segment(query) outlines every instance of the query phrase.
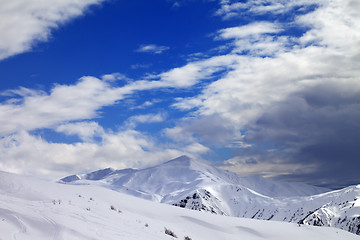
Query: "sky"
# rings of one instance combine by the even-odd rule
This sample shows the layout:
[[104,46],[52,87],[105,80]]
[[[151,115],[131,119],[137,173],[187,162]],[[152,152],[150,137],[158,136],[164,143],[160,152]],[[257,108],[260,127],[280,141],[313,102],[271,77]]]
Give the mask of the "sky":
[[337,188],[360,183],[360,2],[356,0],[134,0],[0,0],[0,170],[50,179],[57,179],[67,175],[109,167],[117,169],[149,167],[182,155],[211,161],[220,167],[238,173],[243,176],[256,175],[287,181],[297,181],[319,186]]

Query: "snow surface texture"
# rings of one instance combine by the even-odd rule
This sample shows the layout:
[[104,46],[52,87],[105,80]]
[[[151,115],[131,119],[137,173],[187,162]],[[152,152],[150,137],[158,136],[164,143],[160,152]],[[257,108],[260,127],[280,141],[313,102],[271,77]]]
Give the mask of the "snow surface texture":
[[237,218],[198,212],[145,200],[97,186],[87,185],[69,185],[44,182],[0,171],[0,240],[9,240],[14,239],[23,240],[49,240],[54,239],[75,240],[104,240],[126,239],[131,240],[170,240],[175,238],[168,234],[176,235],[177,239],[208,240],[228,240],[237,239],[257,240],[261,239],[276,240],[298,239],[337,240],[359,240],[359,236],[334,228],[323,228],[280,222]]
[[170,204],[184,208],[214,213],[214,214],[265,220],[276,220],[310,225],[336,227],[360,235],[360,185],[350,187],[337,191],[296,183],[277,182],[258,177],[241,178],[237,174],[219,169],[204,161],[195,160],[183,156],[154,167],[139,170],[129,169],[121,170],[105,169],[82,175],[75,175],[64,178],[59,182],[81,185],[85,184],[101,186],[132,195],[157,202]]

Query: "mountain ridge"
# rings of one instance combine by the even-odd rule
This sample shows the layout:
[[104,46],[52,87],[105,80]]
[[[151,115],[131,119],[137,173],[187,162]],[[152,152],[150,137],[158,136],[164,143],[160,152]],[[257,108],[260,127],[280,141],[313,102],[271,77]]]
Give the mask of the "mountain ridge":
[[240,237],[249,240],[270,239],[285,240],[290,238],[294,240],[310,239],[327,240],[336,240],[341,239],[356,240],[360,237],[334,228],[318,228],[310,226],[304,226],[300,227],[296,224],[290,224],[274,221],[263,221],[240,218],[235,218],[198,212],[145,200],[99,186],[80,184],[76,185],[55,183],[0,171],[0,238],[10,240],[20,239],[25,240],[47,240],[52,239],[63,240],[98,240],[103,239],[110,240],[125,239],[129,240],[188,239],[199,239],[216,240],[221,239],[236,240]]
[[[184,155],[177,158],[170,160],[158,165],[143,169],[128,169],[116,170],[109,168],[102,169],[85,174],[68,176],[63,178],[58,181],[64,183],[77,181],[78,180],[104,180],[109,183],[120,185],[125,183],[119,180],[125,175],[132,174],[136,176],[143,175],[149,177],[156,174],[160,177],[163,176],[164,180],[174,179],[180,181],[191,182],[209,179],[209,182],[219,181],[238,185],[242,185],[267,196],[300,196],[311,195],[328,191],[330,191],[330,189],[308,185],[301,183],[295,183],[276,181],[265,179],[259,176],[241,177],[235,173],[227,170],[220,169],[213,165],[207,161],[197,159],[195,160]],[[113,178],[116,178],[116,174],[118,177],[115,183]],[[299,191],[300,186],[304,188],[302,191]],[[107,173],[99,177],[100,173]],[[144,180],[145,182],[149,180]]]
[[[259,177],[240,177],[235,173],[220,169],[205,161],[191,159],[186,156],[182,156],[152,167],[138,170],[132,169],[117,170],[109,169],[104,169],[80,176],[78,180],[66,182],[70,178],[63,178],[60,182],[67,184],[82,184],[97,185],[128,194],[157,202],[164,203],[194,210],[209,212],[214,214],[265,220],[271,220],[291,222],[312,225],[334,226],[358,234],[360,230],[360,186],[351,186],[345,189],[332,191],[328,189],[316,187],[304,184],[280,182]],[[351,215],[348,214],[351,205]]]

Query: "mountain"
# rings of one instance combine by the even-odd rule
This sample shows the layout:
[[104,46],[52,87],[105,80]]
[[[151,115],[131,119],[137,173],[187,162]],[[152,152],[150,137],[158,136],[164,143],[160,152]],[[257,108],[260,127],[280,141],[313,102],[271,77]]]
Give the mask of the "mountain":
[[235,173],[220,169],[206,161],[190,159],[187,155],[177,158],[156,166],[140,170],[130,169],[116,170],[109,168],[100,170],[86,174],[68,176],[59,181],[64,183],[87,184],[100,184],[120,191],[124,190],[131,191],[136,195],[155,200],[159,198],[161,202],[168,202],[174,196],[174,192],[180,192],[192,191],[204,186],[224,184],[227,185],[240,185],[267,196],[273,197],[288,196],[304,196],[317,194],[329,191],[331,189],[316,187],[299,183],[291,183],[268,180],[258,176],[248,177],[241,177]]
[[[169,240],[173,239],[196,240],[202,239],[211,240],[217,240],[221,239],[232,240],[242,239],[253,240],[263,239],[268,240],[274,239],[281,240],[286,240],[290,238],[294,240],[310,239],[325,240],[336,240],[340,239],[353,240],[358,240],[359,236],[334,228],[324,228],[279,222],[229,217],[189,210],[138,198],[102,187],[85,184],[74,185],[44,182],[36,179],[20,176],[0,171],[0,239],[9,240],[15,239],[26,240],[104,240],[116,240],[120,239],[133,240]],[[105,171],[94,176],[107,175]],[[102,180],[90,180],[96,182]]]
[[360,185],[336,191],[330,191],[330,189],[316,187],[298,183],[290,183],[274,181],[258,177],[241,177],[234,173],[217,168],[205,161],[196,160],[183,156],[150,168],[137,170],[131,169],[118,170],[106,169],[93,172],[87,174],[70,176],[59,180],[63,183],[79,185],[96,185],[157,202],[169,204],[183,208],[214,213],[214,214],[255,219],[283,221],[309,225],[337,227],[360,235]]

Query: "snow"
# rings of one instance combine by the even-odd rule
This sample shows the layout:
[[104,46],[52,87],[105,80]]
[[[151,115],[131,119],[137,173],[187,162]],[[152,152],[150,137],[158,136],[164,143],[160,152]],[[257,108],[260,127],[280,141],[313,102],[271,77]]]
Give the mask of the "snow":
[[128,190],[137,191],[139,195],[146,195],[150,200],[154,194],[163,197],[162,202],[167,202],[172,200],[169,195],[173,195],[174,192],[181,192],[192,191],[199,188],[216,184],[238,185],[249,189],[254,192],[271,197],[307,196],[326,192],[330,189],[316,187],[299,183],[291,183],[268,180],[258,176],[246,177],[241,177],[234,173],[214,167],[209,162],[191,159],[185,155],[156,166],[140,170],[128,169],[121,170],[105,169],[82,175],[73,175],[60,180],[65,183],[82,184],[94,184],[106,186],[119,191]]
[[165,233],[165,228],[169,229],[175,233],[179,239],[183,239],[187,236],[194,240],[204,239],[211,240],[223,240],[242,239],[253,240],[264,239],[289,240],[306,239],[329,240],[336,239],[353,240],[360,239],[357,235],[333,228],[324,228],[308,226],[300,226],[296,224],[272,221],[264,221],[223,216],[189,210],[138,198],[99,186],[89,185],[71,185],[46,182],[3,172],[0,172],[0,240],[23,239],[34,239],[38,240],[61,239],[67,240],[96,239],[116,240],[120,239],[135,240],[146,240],[175,239]]
[[210,212],[214,214],[263,220],[272,220],[323,226],[334,226],[360,235],[360,208],[356,206],[360,200],[360,187],[354,186],[333,192],[328,189],[311,186],[304,184],[273,181],[256,176],[243,178],[234,173],[217,168],[207,162],[192,159],[183,156],[153,167],[139,170],[129,169],[120,170],[106,169],[97,171],[87,174],[70,176],[59,181],[67,184],[100,186],[141,198],[194,210]]

